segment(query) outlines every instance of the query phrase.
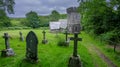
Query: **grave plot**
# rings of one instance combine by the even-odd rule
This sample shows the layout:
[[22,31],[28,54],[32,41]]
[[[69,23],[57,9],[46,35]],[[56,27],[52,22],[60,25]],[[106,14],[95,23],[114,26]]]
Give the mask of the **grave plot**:
[[77,48],[78,44],[77,42],[83,40],[80,38],[78,38],[78,34],[79,34],[81,29],[80,20],[80,16],[78,12],[77,13],[77,8],[75,7],[71,7],[67,9],[68,19],[68,25],[67,23],[68,27],[67,25],[67,31],[72,34],[74,34],[74,37],[72,37],[69,39],[74,41],[74,45],[73,54],[70,58],[69,60],[68,67],[82,67],[82,61],[80,60],[80,56],[77,54],[78,50],[77,51],[78,47]]
[[38,46],[37,48],[38,42],[38,41],[37,37],[33,31],[30,31],[27,36],[26,39],[26,60],[32,62],[33,63],[38,62],[38,48],[37,50]]
[[5,41],[5,47],[6,47],[3,51],[2,49],[1,56],[3,57],[12,56],[16,55],[15,54],[12,48],[10,48],[10,44],[9,41],[10,35],[9,37],[8,33],[4,33],[3,39],[4,37]]
[[42,33],[43,33],[43,38],[42,43],[45,44],[49,41],[46,40],[46,34],[45,36],[46,33],[44,29]]
[[20,41],[24,41],[24,38],[22,32],[19,32],[20,36]]

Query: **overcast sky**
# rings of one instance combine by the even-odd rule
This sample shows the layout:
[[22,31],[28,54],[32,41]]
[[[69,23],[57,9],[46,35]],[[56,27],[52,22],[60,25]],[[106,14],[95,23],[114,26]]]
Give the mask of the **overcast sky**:
[[15,0],[15,4],[16,3],[14,7],[15,14],[8,15],[11,17],[25,17],[25,14],[31,11],[35,11],[36,12],[40,15],[46,15],[50,14],[52,10],[56,10],[60,13],[66,13],[66,8],[73,6],[78,6],[79,5],[77,1],[78,0]]

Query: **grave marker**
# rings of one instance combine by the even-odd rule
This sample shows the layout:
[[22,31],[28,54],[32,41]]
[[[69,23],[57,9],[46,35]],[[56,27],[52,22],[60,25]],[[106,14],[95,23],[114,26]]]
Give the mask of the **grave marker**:
[[4,50],[2,50],[1,56],[5,57],[8,56],[14,56],[15,54],[12,48],[10,48],[9,40],[10,36],[9,37],[8,33],[4,33],[3,39],[4,37],[5,41],[5,45],[6,49]]
[[37,37],[33,31],[30,31],[27,36],[26,39],[26,60],[31,62],[34,63],[38,61],[37,50],[38,41]]
[[66,42],[66,46],[69,46],[68,34],[67,30],[66,32],[65,30],[65,35],[66,39],[65,44]]
[[49,41],[46,40],[46,34],[45,36],[46,33],[44,29],[42,33],[43,33],[43,38],[42,43],[45,44]]
[[77,42],[83,40],[80,38],[78,38],[78,34],[80,33],[81,29],[80,20],[80,16],[78,12],[77,13],[77,8],[75,7],[71,7],[67,9],[68,17],[68,22],[67,26],[68,24],[67,28],[68,32],[75,35],[73,36],[75,37],[71,37],[70,40],[74,40],[74,46],[73,55],[70,57],[68,67],[82,67],[81,62],[79,55],[77,55]]
[[22,36],[22,32],[19,32],[20,36],[20,41],[24,41],[24,37]]

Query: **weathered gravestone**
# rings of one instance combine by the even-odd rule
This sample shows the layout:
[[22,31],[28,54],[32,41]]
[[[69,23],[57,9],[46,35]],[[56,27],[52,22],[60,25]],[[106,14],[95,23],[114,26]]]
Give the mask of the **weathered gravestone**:
[[41,33],[43,33],[43,38],[42,43],[45,44],[49,41],[46,40],[46,35],[44,34],[46,34],[45,30]]
[[3,39],[4,37],[5,41],[5,45],[6,49],[4,50],[2,50],[1,56],[3,57],[10,56],[14,56],[15,54],[12,48],[10,48],[9,40],[10,36],[9,37],[8,33],[4,33]]
[[66,41],[65,42],[65,46],[69,46],[69,44],[68,33],[69,32],[65,31],[65,35]]
[[20,36],[20,41],[24,41],[24,37],[22,36],[22,32],[19,32]]
[[79,34],[81,29],[80,22],[80,16],[78,12],[77,13],[77,8],[75,7],[71,7],[67,9],[68,17],[68,24],[67,29],[69,33],[74,34],[74,37],[71,37],[70,40],[74,40],[74,48],[73,55],[70,57],[68,67],[82,67],[80,57],[81,56],[77,55],[77,41],[81,41],[83,39],[79,38],[78,39],[78,34]]
[[26,60],[31,62],[34,63],[38,61],[37,50],[38,41],[37,37],[33,31],[30,31],[27,36],[26,39]]

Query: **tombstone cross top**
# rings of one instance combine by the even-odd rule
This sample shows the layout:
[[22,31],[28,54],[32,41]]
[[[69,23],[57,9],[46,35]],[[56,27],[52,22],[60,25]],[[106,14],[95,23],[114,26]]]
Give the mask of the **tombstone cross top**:
[[10,48],[9,40],[10,36],[9,37],[8,33],[4,33],[3,39],[4,37],[5,41],[5,45],[6,49],[4,50],[2,50],[1,55],[2,56],[4,57],[9,56],[14,56],[15,54],[12,48]]
[[10,35],[9,37],[8,33],[4,33],[3,39],[4,37],[5,39],[5,43],[6,49],[9,49],[10,47],[9,41]]
[[26,60],[30,61],[31,62],[37,62],[38,59],[37,54],[37,47],[38,41],[37,37],[33,31],[30,31],[27,36],[26,39]]
[[43,31],[42,34],[43,32],[43,39],[45,39],[45,33],[47,32]]
[[44,29],[42,33],[43,33],[43,38],[42,43],[45,44],[49,41],[46,40],[46,34],[45,36],[46,33]]
[[24,37],[22,36],[22,32],[19,32],[20,36],[20,41],[24,41]]

